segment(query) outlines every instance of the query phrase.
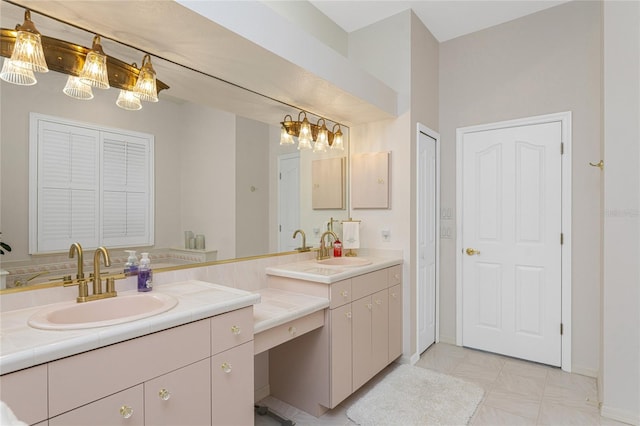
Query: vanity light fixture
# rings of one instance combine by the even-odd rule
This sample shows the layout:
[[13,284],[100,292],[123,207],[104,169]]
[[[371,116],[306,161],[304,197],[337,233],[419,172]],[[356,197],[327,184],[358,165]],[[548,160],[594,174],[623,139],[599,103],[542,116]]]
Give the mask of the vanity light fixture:
[[31,19],[31,15],[29,10],[25,10],[24,19],[23,24],[16,27],[17,32],[14,46],[11,58],[13,65],[29,69],[35,72],[48,72],[49,70],[46,62],[41,40],[41,36]]
[[[105,54],[102,48],[99,35],[94,35],[92,50],[80,45],[39,34],[31,20],[31,12],[25,9],[25,18],[23,25],[17,25],[15,29],[0,28],[0,55],[5,58],[0,75],[1,79],[10,83],[20,85],[32,85],[37,83],[34,72],[56,71],[70,76],[63,91],[67,95],[77,99],[87,100],[93,98],[92,87],[106,88],[113,87],[129,92],[137,88],[138,100],[131,99],[129,94],[124,94],[118,97],[117,106],[126,105],[127,109],[133,110],[141,108],[140,100],[158,103],[158,92],[170,87],[156,78],[156,73],[151,64],[150,54],[145,54],[141,69]],[[127,96],[128,101],[120,99]]]
[[76,76],[70,75],[67,80],[67,82],[62,92],[75,99],[84,100],[89,100],[94,98],[91,86],[82,82],[80,78]]
[[31,69],[22,67],[17,65],[9,58],[5,58],[0,74],[0,78],[5,81],[13,84],[26,86],[33,85],[37,83],[34,73]]
[[158,102],[156,83],[156,73],[152,66],[150,55],[146,54],[143,58],[142,65],[133,92],[137,94],[140,100],[151,102]]
[[107,70],[106,55],[103,50],[100,41],[100,36],[97,35],[93,37],[92,49],[87,53],[84,64],[79,76],[82,82],[91,86],[101,89],[106,89],[110,88]]
[[304,115],[302,122],[300,122],[300,127],[298,137],[298,150],[306,149],[310,149],[313,147],[311,146],[312,136],[311,125],[307,118],[305,111],[301,111],[298,116],[298,122],[300,119],[300,114]]
[[[293,137],[294,130],[290,134],[288,129],[293,129],[294,123],[291,115],[286,115],[281,125],[281,130],[280,145],[292,145],[295,143]],[[287,121],[287,117],[289,118]]]
[[[328,131],[325,120],[321,117],[318,121],[317,125],[319,129],[318,130],[316,141],[313,147],[313,153],[320,152],[326,152],[327,148],[329,147],[328,142]],[[319,125],[322,120],[322,126]]]
[[317,124],[310,123],[308,119],[305,111],[299,111],[298,118],[295,122],[289,114],[285,115],[284,119],[281,123],[281,130],[280,145],[290,145],[295,143],[293,138],[298,137],[298,150],[313,148],[313,152],[325,152],[328,148],[341,151],[344,150],[343,134],[339,123],[335,123],[332,131],[328,131],[325,118],[319,117]]
[[[344,150],[343,133],[342,133],[340,125],[338,123],[334,124],[333,129],[332,129],[334,134],[333,141],[330,147],[333,150],[337,150],[342,151]],[[338,127],[337,131],[335,130],[336,126]]]
[[121,108],[127,110],[140,110],[142,107],[140,99],[136,93],[131,91],[123,90],[125,89],[120,89],[120,92],[116,102],[116,105]]

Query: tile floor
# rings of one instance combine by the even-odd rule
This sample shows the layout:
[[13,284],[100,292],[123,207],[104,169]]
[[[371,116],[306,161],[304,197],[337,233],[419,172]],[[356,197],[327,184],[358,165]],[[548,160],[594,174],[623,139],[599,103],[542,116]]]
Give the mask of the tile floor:
[[[582,426],[595,425],[615,426],[625,424],[599,416],[597,405],[597,391],[595,378],[566,373],[559,369],[525,361],[442,343],[430,346],[415,366],[431,369],[477,383],[485,389],[484,397],[469,425],[510,425],[578,425]],[[295,422],[299,426],[339,425],[344,426],[355,425],[346,416],[347,408],[394,367],[393,363],[340,405],[318,419],[270,396],[260,402]],[[277,425],[272,420],[256,416],[256,426]]]

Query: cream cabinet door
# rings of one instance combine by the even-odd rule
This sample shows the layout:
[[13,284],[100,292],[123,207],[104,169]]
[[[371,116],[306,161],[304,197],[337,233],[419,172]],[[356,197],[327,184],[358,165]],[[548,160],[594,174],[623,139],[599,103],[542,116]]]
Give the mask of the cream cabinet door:
[[352,382],[352,306],[350,303],[330,311],[331,342],[330,345],[331,378],[330,391],[330,408],[334,408],[353,392]]
[[145,422],[143,396],[143,385],[141,384],[117,393],[86,405],[80,407],[56,417],[49,419],[49,426],[84,426],[88,425],[97,426],[143,426]]
[[398,284],[388,289],[389,295],[389,352],[388,363],[392,362],[402,354],[402,284]]
[[145,419],[145,425],[211,425],[211,407],[210,364],[209,359],[206,359],[179,369],[144,383]]
[[372,370],[370,374],[372,377],[384,368],[388,364],[389,350],[389,317],[388,294],[388,290],[385,289],[372,295],[372,306],[371,313],[372,333],[371,350]]
[[358,299],[352,303],[352,330],[353,336],[352,343],[353,383],[353,392],[369,380],[372,369],[371,346],[372,348],[372,331],[371,312],[373,308],[371,295]]
[[47,365],[40,365],[34,367],[1,376],[0,379],[0,399],[8,405],[20,421],[31,424],[47,419],[48,415],[47,398],[48,400],[47,383]]
[[253,341],[246,343],[218,354],[211,358],[212,402],[212,425],[228,426],[237,425],[241,426],[254,424],[254,356]]

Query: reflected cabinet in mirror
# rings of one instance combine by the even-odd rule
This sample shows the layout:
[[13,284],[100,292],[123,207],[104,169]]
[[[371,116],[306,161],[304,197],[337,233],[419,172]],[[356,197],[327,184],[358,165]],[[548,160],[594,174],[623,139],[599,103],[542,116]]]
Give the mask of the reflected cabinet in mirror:
[[[29,183],[49,158],[46,150],[35,153],[30,151],[30,141],[37,137],[38,128],[30,125],[34,115],[103,131],[151,135],[153,142],[151,169],[151,245],[127,244],[124,238],[114,245],[105,244],[111,253],[112,265],[106,273],[121,274],[127,258],[126,250],[149,252],[155,269],[242,258],[291,251],[302,244],[292,238],[297,228],[305,231],[307,244],[316,246],[331,217],[339,222],[348,218],[347,176],[349,129],[341,124],[345,150],[297,150],[297,144],[281,145],[281,122],[286,115],[296,116],[301,110],[152,55],[151,59],[158,78],[170,87],[159,94],[159,103],[143,102],[141,110],[131,111],[116,107],[119,89],[94,90],[92,100],[73,99],[62,92],[69,76],[59,72],[36,73],[37,84],[24,87],[1,81],[0,189],[1,193],[0,238],[13,249],[0,256],[0,266],[6,288],[24,287],[35,288],[44,283],[61,282],[64,276],[75,274],[76,259],[69,259],[68,249],[44,249],[31,245],[39,224],[77,221],[74,206],[67,217],[38,216],[35,226],[32,219],[42,205],[42,191]],[[93,34],[64,24],[33,11],[31,17],[38,30],[44,35],[90,47]],[[134,66],[139,66],[145,53],[102,37],[104,52]],[[14,29],[24,19],[24,9],[3,1],[0,5],[2,28]],[[103,240],[102,230],[93,240],[68,234],[69,241],[77,241],[87,250],[94,250]],[[47,163],[49,175],[72,175],[66,162]],[[126,196],[120,204],[111,202],[110,207],[115,216],[127,216]],[[105,202],[100,201],[95,216],[99,221],[104,215]],[[312,190],[321,183],[326,183],[320,196]],[[127,173],[127,164],[110,169]],[[321,168],[326,177],[318,173],[318,163],[330,166]],[[49,228],[66,232],[74,227]],[[320,119],[307,111],[308,120]],[[189,230],[193,236],[194,242],[184,236]]]

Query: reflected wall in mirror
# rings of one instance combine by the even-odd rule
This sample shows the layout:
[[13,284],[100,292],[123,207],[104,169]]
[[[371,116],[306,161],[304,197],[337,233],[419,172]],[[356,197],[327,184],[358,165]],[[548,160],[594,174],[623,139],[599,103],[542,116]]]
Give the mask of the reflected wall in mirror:
[[[1,82],[0,187],[1,195],[0,228],[2,240],[12,246],[12,251],[0,257],[0,268],[11,272],[5,276],[7,287],[51,282],[75,271],[75,261],[65,253],[42,255],[29,253],[29,114],[33,112],[89,124],[152,134],[155,140],[155,243],[153,247],[109,247],[114,265],[108,272],[120,273],[126,260],[125,248],[151,252],[154,268],[210,261],[212,250],[217,261],[293,250],[301,244],[292,238],[294,229],[304,229],[308,244],[317,245],[319,236],[326,228],[330,218],[341,220],[348,219],[348,207],[316,211],[312,207],[312,160],[339,157],[348,165],[349,128],[342,125],[346,150],[315,153],[309,150],[298,151],[295,146],[280,146],[280,122],[286,114],[296,115],[299,111],[294,108],[154,56],[153,65],[159,78],[170,86],[169,90],[161,91],[159,103],[144,103],[140,111],[124,111],[115,105],[119,90],[94,90],[94,99],[87,101],[72,99],[61,92],[68,76],[54,72],[37,75],[38,84],[27,87]],[[32,12],[32,18],[41,34],[85,45],[89,44],[94,34],[70,27]],[[140,61],[144,53],[103,38],[102,45],[106,53],[129,63]],[[1,2],[2,28],[13,28],[23,20],[23,8]],[[185,250],[184,230],[205,235],[205,251]]]

